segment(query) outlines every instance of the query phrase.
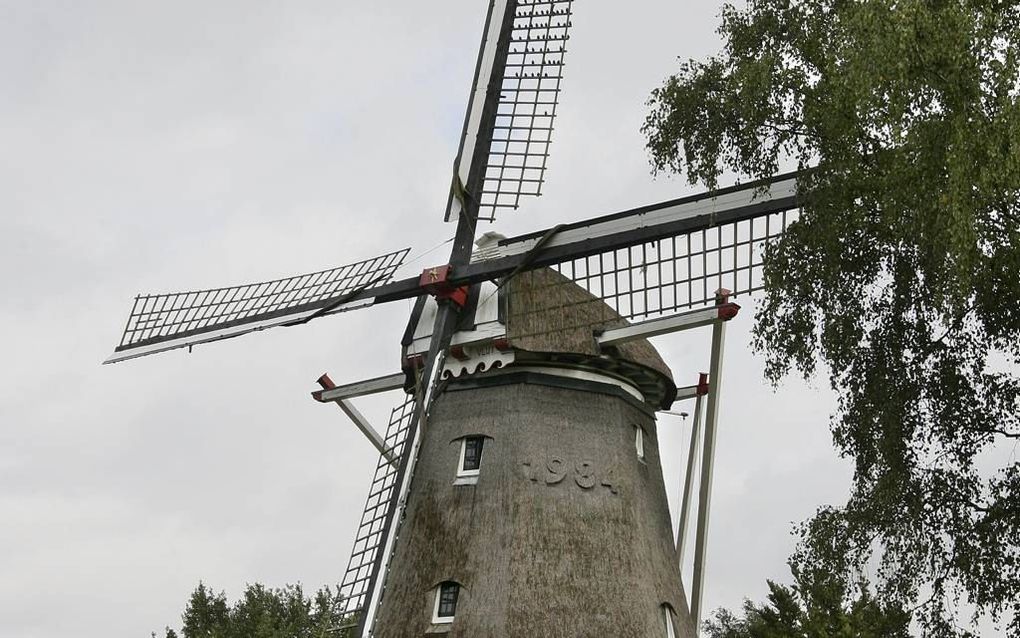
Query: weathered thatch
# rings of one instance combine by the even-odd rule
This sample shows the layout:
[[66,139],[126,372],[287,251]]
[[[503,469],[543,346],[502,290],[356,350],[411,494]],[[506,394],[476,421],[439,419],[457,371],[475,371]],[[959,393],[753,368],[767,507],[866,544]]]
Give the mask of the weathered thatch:
[[[455,378],[445,385],[429,412],[376,623],[376,638],[412,638],[444,633],[451,638],[642,638],[666,636],[665,613],[671,614],[679,638],[695,636],[680,579],[660,461],[654,409],[671,401],[676,389],[667,366],[648,341],[633,341],[609,352],[599,352],[592,330],[623,326],[627,323],[602,301],[554,271],[543,269],[514,276],[502,292],[509,340],[516,353],[514,363],[503,369]],[[449,581],[460,584],[460,596],[452,623],[432,623],[439,585]],[[484,437],[478,476],[458,478],[464,437]],[[640,390],[643,401],[626,389],[632,385]]]
[[648,340],[638,340],[622,344],[608,353],[599,352],[592,331],[625,326],[629,323],[603,301],[561,274],[547,267],[518,274],[507,285],[507,326],[509,339],[515,347],[535,352],[574,353],[596,356],[606,354],[654,369],[672,381],[671,371]]
[[[486,387],[452,384],[432,408],[374,634],[379,638],[417,638],[440,632],[452,638],[665,638],[663,604],[676,611],[676,636],[693,637],[680,579],[660,463],[654,417],[643,404],[598,391],[575,390],[529,382],[511,382],[509,373],[504,384]],[[485,436],[481,467],[476,485],[454,485],[460,454],[460,440],[466,436]],[[431,621],[437,586],[447,580],[461,585],[455,620],[450,625],[434,625]],[[639,426],[645,433],[644,459],[635,452],[635,430]]]

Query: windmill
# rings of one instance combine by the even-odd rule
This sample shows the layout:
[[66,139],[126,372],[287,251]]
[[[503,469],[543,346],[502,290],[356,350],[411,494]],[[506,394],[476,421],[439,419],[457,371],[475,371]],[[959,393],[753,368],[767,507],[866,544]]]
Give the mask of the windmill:
[[[339,404],[380,453],[341,590],[358,636],[452,635],[691,635],[700,617],[712,464],[725,322],[739,309],[728,298],[760,287],[762,248],[785,230],[788,212],[796,208],[796,178],[790,175],[544,229],[521,236],[478,235],[478,221],[492,221],[542,191],[571,24],[572,0],[494,0],[490,1],[444,217],[456,227],[449,260],[410,277],[397,277],[410,249],[405,248],[324,271],[246,285],[137,297],[110,363],[280,326],[295,326],[326,315],[399,300],[416,300],[401,342],[400,372],[340,386],[324,375],[315,399]],[[679,536],[673,540],[655,438],[655,413],[681,399],[697,400]],[[711,325],[713,354],[708,377],[679,389],[664,362],[645,339],[654,335]],[[679,579],[699,450],[702,462],[690,611]],[[384,432],[378,432],[350,401],[358,396],[399,389],[406,393]],[[707,406],[701,443],[701,402]]]

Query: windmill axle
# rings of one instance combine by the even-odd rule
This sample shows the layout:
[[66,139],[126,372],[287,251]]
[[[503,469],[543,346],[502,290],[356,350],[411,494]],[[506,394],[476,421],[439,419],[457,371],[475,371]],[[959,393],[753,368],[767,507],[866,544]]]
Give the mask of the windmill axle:
[[437,302],[446,301],[452,302],[458,308],[462,308],[466,305],[469,294],[469,287],[464,285],[456,286],[451,281],[454,266],[447,264],[447,265],[425,268],[419,278],[420,288],[436,298]]

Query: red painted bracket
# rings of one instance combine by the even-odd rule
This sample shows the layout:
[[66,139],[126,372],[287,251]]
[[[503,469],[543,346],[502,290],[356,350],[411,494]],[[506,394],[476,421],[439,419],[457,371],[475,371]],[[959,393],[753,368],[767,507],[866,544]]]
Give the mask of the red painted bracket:
[[317,379],[317,383],[324,389],[322,390],[312,392],[312,397],[317,401],[322,402],[321,396],[323,391],[332,389],[336,387],[334,382],[330,378],[327,373],[325,373]]
[[401,365],[402,371],[407,372],[413,370],[424,368],[425,358],[425,354],[417,354],[402,358]]
[[453,269],[451,265],[444,265],[424,269],[419,280],[420,287],[440,301],[447,300],[462,308],[467,303],[469,287],[465,286],[455,286],[450,283],[450,279]]
[[728,302],[717,306],[717,317],[724,321],[730,320],[737,316],[741,308],[737,303]]
[[699,373],[699,380],[697,386],[697,395],[702,396],[707,395],[709,391],[709,383],[708,379],[709,375],[706,373]]

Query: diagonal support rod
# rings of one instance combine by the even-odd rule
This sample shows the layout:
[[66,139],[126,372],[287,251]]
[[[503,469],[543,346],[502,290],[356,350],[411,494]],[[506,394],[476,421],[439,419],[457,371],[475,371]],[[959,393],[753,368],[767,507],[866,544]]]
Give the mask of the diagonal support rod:
[[696,396],[691,436],[681,503],[676,541],[676,548],[679,566],[682,573],[684,558],[695,475],[698,466],[697,455],[701,446],[701,436],[703,405],[703,398],[708,390],[708,374],[702,372],[697,389],[704,388],[706,392],[698,392]]
[[[391,450],[387,448],[383,436],[375,429],[364,415],[347,399],[338,397],[333,400],[354,423],[370,442],[387,460],[391,464],[395,464],[398,460]],[[324,392],[338,389],[327,374],[323,374],[318,380]],[[404,376],[400,375],[401,381]],[[315,397],[321,401],[326,401]]]
[[[722,385],[722,361],[725,338],[726,322],[720,321],[713,324],[710,371],[710,386],[706,401],[707,405],[704,442],[699,490],[698,516],[696,530],[694,565],[691,598],[691,615],[696,631],[699,631],[703,608],[703,591],[704,587],[709,519],[720,394]],[[728,290],[721,289],[716,292],[717,306],[726,303],[730,294]]]

